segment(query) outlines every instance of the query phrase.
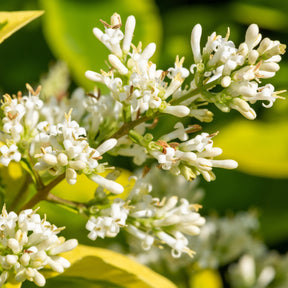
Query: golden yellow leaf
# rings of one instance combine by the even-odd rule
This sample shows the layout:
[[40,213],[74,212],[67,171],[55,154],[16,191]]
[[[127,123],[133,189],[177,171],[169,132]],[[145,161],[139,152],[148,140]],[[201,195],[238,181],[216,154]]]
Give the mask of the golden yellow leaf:
[[[98,282],[104,282],[128,288],[157,288],[161,287],[170,288],[176,288],[176,286],[169,280],[146,267],[121,254],[105,249],[81,245],[78,246],[78,247],[71,251],[64,254],[63,256],[70,261],[71,265],[61,276],[61,278],[65,277],[83,278],[87,280]],[[55,275],[49,274],[50,277]]]
[[254,175],[275,178],[288,178],[288,155],[287,151],[288,143],[288,137],[286,132],[288,128],[288,124],[287,120],[279,122],[267,123],[259,121],[252,122],[245,120],[237,120],[229,124],[214,138],[215,146],[221,147],[223,150],[223,155],[220,157],[235,159],[239,165],[238,170]]
[[22,282],[18,283],[12,283],[14,284],[10,283],[6,283],[3,287],[4,288],[20,288],[22,286]]
[[222,288],[223,286],[223,284],[220,276],[218,272],[218,271],[210,269],[203,269],[205,270],[200,270],[193,274],[190,279],[190,287],[193,288]]
[[43,11],[14,11],[12,12],[0,12],[0,43],[1,43],[15,32],[33,20],[40,16],[45,12]]

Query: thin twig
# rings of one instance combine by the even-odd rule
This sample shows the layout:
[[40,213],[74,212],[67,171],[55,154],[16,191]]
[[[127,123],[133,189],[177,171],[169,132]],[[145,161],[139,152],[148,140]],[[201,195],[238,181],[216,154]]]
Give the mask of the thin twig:
[[119,129],[119,130],[114,133],[110,138],[113,138],[118,139],[123,136],[128,134],[130,130],[134,128],[140,124],[147,121],[155,118],[160,116],[159,114],[161,113],[157,112],[151,116],[144,116],[133,121],[126,123],[123,124]]
[[74,208],[76,208],[78,210],[80,208],[86,208],[85,204],[83,203],[78,202],[65,199],[55,195],[49,192],[46,198],[47,201],[60,204]]
[[43,187],[43,189],[38,190],[36,194],[20,209],[22,210],[29,209],[34,207],[37,203],[43,200],[47,200],[47,197],[50,191],[65,178],[65,173],[62,174],[53,180],[47,185]]

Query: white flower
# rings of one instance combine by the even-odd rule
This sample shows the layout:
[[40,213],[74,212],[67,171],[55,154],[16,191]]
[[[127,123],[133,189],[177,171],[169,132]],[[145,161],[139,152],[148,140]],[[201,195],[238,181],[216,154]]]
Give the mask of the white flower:
[[149,250],[154,242],[160,241],[164,244],[166,244],[172,248],[172,256],[177,258],[181,256],[181,253],[186,253],[192,256],[194,252],[188,248],[188,238],[184,236],[184,234],[193,235],[198,235],[200,232],[200,227],[205,224],[205,219],[198,214],[198,209],[202,206],[195,204],[191,204],[184,198],[180,199],[180,204],[178,204],[178,197],[176,196],[169,197],[168,199],[164,198],[162,200],[154,198],[147,193],[151,192],[152,185],[147,186],[145,181],[139,179],[136,183],[129,197],[131,204],[131,210],[128,217],[126,230],[141,241],[142,247],[145,250]]
[[257,269],[255,260],[252,255],[245,254],[245,255],[241,257],[238,264],[233,266],[232,266],[230,270],[238,271],[239,275],[237,275],[238,279],[240,277],[239,282],[248,287],[257,287],[262,288],[269,287],[269,284],[275,279],[276,273],[275,269],[274,267],[269,265],[265,266],[261,269]]
[[120,16],[116,13],[114,13],[111,17],[111,25],[108,24],[103,21],[103,22],[105,26],[105,33],[103,33],[100,29],[96,28],[93,29],[93,33],[111,52],[120,57],[122,56],[122,50],[120,46],[120,43],[124,36],[121,30],[120,31],[121,24],[121,20]]
[[21,154],[18,150],[18,149],[17,145],[13,144],[8,147],[7,145],[4,145],[0,147],[0,163],[5,166],[8,166],[11,161],[19,162],[21,159]]
[[201,135],[197,135],[196,137],[181,143],[172,143],[170,144],[160,138],[157,142],[151,142],[148,146],[148,153],[152,156],[157,159],[160,167],[165,170],[170,170],[172,174],[177,175],[181,174],[188,180],[194,179],[197,175],[202,174],[202,175],[206,181],[210,181],[215,180],[215,176],[211,169],[214,167],[218,167],[228,169],[235,169],[238,165],[236,161],[228,159],[229,160],[214,160],[213,158],[222,154],[222,149],[213,147],[213,141],[210,139],[215,135],[210,135],[206,133],[202,133]]
[[40,153],[36,153],[34,156],[37,160],[35,167],[38,171],[47,170],[51,175],[56,176],[65,173],[66,181],[73,186],[77,181],[77,173],[84,173],[94,181],[108,190],[110,187],[112,193],[119,193],[123,192],[123,187],[119,184],[111,180],[108,180],[95,174],[98,170],[103,170],[103,165],[97,162],[102,158],[102,155],[113,148],[117,143],[117,139],[109,139],[103,143],[96,149],[90,147],[86,139],[86,129],[82,127],[75,121],[71,120],[72,109],[68,114],[66,114],[64,122],[56,125],[47,125],[46,122],[38,125],[38,129],[40,130],[39,137],[37,137]]
[[120,228],[126,226],[126,221],[129,211],[126,206],[124,201],[121,199],[116,199],[111,205],[111,207],[106,209],[101,210],[100,215],[97,217],[91,216],[86,224],[86,229],[91,232],[88,234],[88,238],[95,241],[98,237],[102,238],[109,237],[114,237],[120,232]]
[[3,271],[0,277],[0,284],[4,284],[8,277],[18,282],[23,282],[26,280],[32,281],[39,286],[44,286],[46,282],[45,278],[38,270],[49,268],[56,272],[61,273],[70,266],[70,262],[58,254],[69,251],[75,248],[79,244],[75,238],[67,241],[62,237],[56,236],[62,229],[52,225],[44,219],[42,220],[36,212],[30,209],[20,212],[19,216],[13,212],[7,213],[4,205],[0,218],[1,228],[0,227],[1,237],[0,242],[3,247],[0,262]]
[[188,254],[188,255],[192,257],[194,253],[194,251],[190,250],[187,245],[188,245],[188,240],[183,234],[179,232],[175,233],[175,235],[174,237],[162,231],[160,232],[158,232],[157,235],[161,241],[162,240],[165,243],[172,248],[172,249],[171,253],[174,258],[179,258],[183,252]]

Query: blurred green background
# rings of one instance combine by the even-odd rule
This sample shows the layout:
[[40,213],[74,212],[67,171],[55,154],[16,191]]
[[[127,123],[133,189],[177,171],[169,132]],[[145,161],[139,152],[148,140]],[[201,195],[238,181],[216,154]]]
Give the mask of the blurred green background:
[[[286,43],[288,38],[288,2],[280,0],[212,1],[157,0],[139,1],[126,0],[122,1],[112,0],[101,1],[91,0],[24,0],[14,0],[12,1],[0,1],[0,10],[7,11],[43,9],[45,14],[22,29],[0,45],[0,93],[15,93],[19,90],[25,90],[25,83],[37,85],[39,78],[47,72],[50,65],[58,59],[66,60],[71,72],[72,81],[71,90],[80,84],[88,90],[93,88],[93,84],[84,78],[85,70],[98,70],[106,67],[105,61],[108,52],[96,39],[92,33],[92,28],[96,26],[101,27],[100,18],[108,22],[111,15],[115,12],[120,13],[124,22],[127,16],[131,14],[135,15],[137,22],[134,43],[143,42],[144,46],[151,42],[156,42],[159,50],[153,59],[162,70],[174,65],[175,55],[185,56],[186,68],[192,64],[192,55],[190,45],[190,35],[192,27],[201,22],[203,29],[202,44],[213,31],[225,36],[228,26],[232,32],[230,38],[238,45],[244,40],[245,31],[250,23],[257,23],[263,36]],[[239,162],[239,168],[235,171],[216,170],[217,181],[210,183],[200,182],[207,192],[204,201],[204,213],[217,213],[222,216],[228,213],[256,208],[258,210],[261,223],[261,232],[268,246],[277,249],[281,252],[287,251],[288,244],[288,108],[287,100],[280,100],[270,109],[265,109],[261,104],[253,105],[259,117],[253,121],[246,120],[238,113],[234,111],[228,114],[221,113],[214,107],[210,107],[216,117],[214,122],[203,125],[203,130],[210,132],[221,131],[215,139],[215,145],[224,149],[223,157],[235,159]],[[270,82],[279,90],[288,88],[288,69],[287,56],[284,55],[280,70]],[[50,217],[57,219],[57,208]]]

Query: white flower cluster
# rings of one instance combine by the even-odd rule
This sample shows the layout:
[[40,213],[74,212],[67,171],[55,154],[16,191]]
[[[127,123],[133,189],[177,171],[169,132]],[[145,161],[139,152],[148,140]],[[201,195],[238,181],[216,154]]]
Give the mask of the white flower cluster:
[[90,217],[86,225],[86,229],[90,231],[87,237],[94,241],[98,237],[102,238],[109,237],[114,237],[120,232],[120,228],[126,226],[126,221],[129,212],[129,208],[125,202],[121,199],[115,199],[109,208],[102,209],[97,217],[93,216]]
[[4,205],[0,219],[0,248],[1,252],[0,261],[0,287],[7,281],[23,282],[27,280],[34,282],[37,286],[44,286],[46,282],[45,278],[38,270],[49,268],[58,273],[63,273],[64,269],[70,266],[69,261],[58,254],[74,249],[78,244],[77,239],[72,239],[65,241],[65,237],[58,237],[57,234],[64,228],[58,228],[54,225],[50,224],[45,218],[41,219],[39,214],[34,210],[30,209],[22,211],[19,215],[13,212],[7,213]]
[[109,139],[102,144],[96,149],[90,147],[86,139],[86,130],[75,121],[71,121],[71,109],[70,112],[64,116],[66,117],[65,122],[54,125],[49,125],[46,121],[42,122],[37,126],[39,133],[36,138],[36,142],[40,148],[40,153],[33,156],[37,158],[37,162],[35,165],[36,170],[42,171],[43,170],[48,171],[51,175],[56,176],[65,173],[66,181],[72,185],[76,183],[77,179],[77,173],[85,173],[89,178],[110,191],[117,194],[123,192],[123,187],[119,184],[93,173],[103,172],[104,168],[103,164],[99,164],[97,160],[102,159],[102,155],[111,149],[116,145],[117,141],[116,139]]
[[[222,149],[217,147],[213,147],[212,137],[217,134],[202,133],[193,138],[189,139],[188,133],[194,132],[200,127],[196,126],[193,126],[185,128],[181,122],[177,122],[174,127],[175,130],[167,134],[160,137],[158,141],[152,141],[153,138],[151,134],[147,134],[143,136],[134,131],[130,131],[130,135],[136,144],[134,144],[128,148],[122,148],[115,150],[122,155],[134,156],[133,160],[137,164],[142,164],[148,157],[152,157],[156,159],[158,163],[158,167],[164,170],[168,170],[175,175],[183,175],[188,180],[195,179],[200,173],[206,181],[213,181],[216,177],[212,170],[213,167],[217,167],[229,169],[235,169],[238,165],[236,161],[228,159],[224,160],[214,160],[213,158],[222,154]],[[184,142],[171,142],[176,139]]]
[[237,266],[235,265],[229,268],[231,272],[232,270],[234,274],[239,274],[237,275],[233,275],[237,277],[234,277],[240,282],[235,285],[237,287],[257,287],[262,288],[269,287],[269,284],[274,280],[275,276],[275,270],[273,266],[267,266],[262,269],[263,270],[257,271],[256,270],[256,265],[254,257],[250,255],[246,254],[240,258],[239,262]]
[[252,288],[266,288],[271,287],[276,288],[287,287],[288,283],[288,277],[287,273],[288,263],[288,259],[287,255],[280,255],[275,251],[271,251],[260,256],[256,257],[250,254],[245,254],[240,258],[239,262],[231,265],[228,270],[228,278],[232,288],[238,288],[243,287]]
[[236,48],[234,43],[228,40],[229,36],[229,29],[225,38],[213,32],[208,38],[206,44],[201,53],[200,43],[202,31],[201,25],[197,24],[192,30],[191,39],[191,43],[195,64],[191,66],[191,73],[196,68],[195,76],[191,86],[196,87],[206,86],[209,91],[217,85],[223,87],[221,92],[200,93],[196,98],[214,103],[218,108],[224,112],[229,112],[231,108],[237,110],[244,116],[249,119],[257,118],[255,112],[248,103],[254,104],[257,100],[267,101],[268,105],[262,105],[266,107],[271,107],[278,96],[283,91],[275,92],[273,85],[269,84],[259,87],[260,80],[273,77],[280,68],[278,63],[281,59],[280,55],[285,53],[286,45],[282,44],[278,41],[273,41],[268,38],[264,38],[261,42],[262,37],[256,24],[250,25],[247,30],[244,42]]
[[[131,119],[135,120],[142,114],[150,110],[154,112],[158,111],[183,117],[189,115],[189,109],[184,105],[169,106],[165,100],[175,92],[182,84],[185,78],[189,76],[189,71],[182,66],[184,59],[176,58],[175,67],[170,68],[166,71],[156,69],[156,64],[150,61],[156,49],[155,43],[149,43],[143,51],[141,43],[136,47],[131,43],[136,22],[134,16],[128,16],[125,27],[125,36],[121,30],[121,20],[119,14],[114,14],[111,18],[111,25],[104,22],[105,28],[105,34],[98,28],[93,29],[95,36],[109,49],[111,53],[108,58],[112,68],[108,73],[102,71],[101,74],[91,71],[87,71],[86,75],[89,79],[106,85],[115,99],[130,109]],[[170,83],[164,81],[166,76],[171,79]],[[132,52],[129,51],[132,46]]]
[[21,151],[27,148],[29,141],[35,134],[35,129],[39,119],[39,112],[43,105],[43,101],[39,99],[39,95],[41,87],[40,86],[34,91],[29,84],[25,84],[29,92],[28,96],[23,96],[19,92],[17,96],[12,97],[6,93],[3,97],[1,108],[4,114],[0,125],[1,130],[0,139],[3,144],[0,148],[0,163],[5,166],[8,166],[11,161],[19,162],[21,159]]
[[259,222],[254,214],[246,212],[240,212],[232,216],[220,217],[206,217],[206,223],[197,238],[191,239],[191,243],[197,252],[195,259],[200,267],[204,269],[217,269],[226,265],[236,260],[245,253],[249,253],[257,257],[262,254],[266,249],[263,243],[255,236],[256,232],[259,228]]
[[97,137],[98,142],[103,137],[105,138],[109,133],[113,131],[119,127],[122,120],[122,104],[117,101],[109,94],[101,95],[99,90],[92,94],[88,94],[89,97],[86,96],[83,102],[83,106],[88,115],[83,119],[84,124],[88,131],[88,136],[91,142],[94,142]]
[[177,196],[172,196],[167,199],[163,198],[161,202],[159,198],[154,198],[149,194],[152,190],[152,186],[140,178],[136,183],[129,197],[131,204],[131,208],[128,217],[126,230],[141,241],[141,245],[144,250],[150,250],[153,244],[154,245],[161,247],[161,244],[166,244],[172,249],[171,252],[172,256],[176,258],[180,257],[182,253],[186,253],[192,257],[194,253],[188,246],[189,242],[187,237],[183,234],[192,235],[198,235],[200,232],[200,227],[205,224],[205,219],[198,214],[198,209],[202,207],[197,204],[190,204],[187,200],[183,198],[179,201]]
[[[214,160],[213,158],[222,154],[222,149],[217,147],[213,147],[213,142],[211,138],[216,134],[209,135],[208,133],[202,133],[187,141],[180,143],[174,142],[168,143],[162,139],[173,140],[170,138],[179,137],[179,135],[171,133],[162,137],[158,141],[153,143],[153,145],[150,144],[148,150],[151,155],[156,158],[161,168],[165,170],[169,170],[176,175],[183,175],[188,180],[195,179],[197,175],[201,174],[206,181],[211,181],[216,179],[215,175],[212,170],[213,167],[217,167],[229,169],[235,169],[238,165],[236,161],[228,159],[229,160]],[[180,133],[185,131],[183,127],[175,127],[177,132],[181,131]]]

